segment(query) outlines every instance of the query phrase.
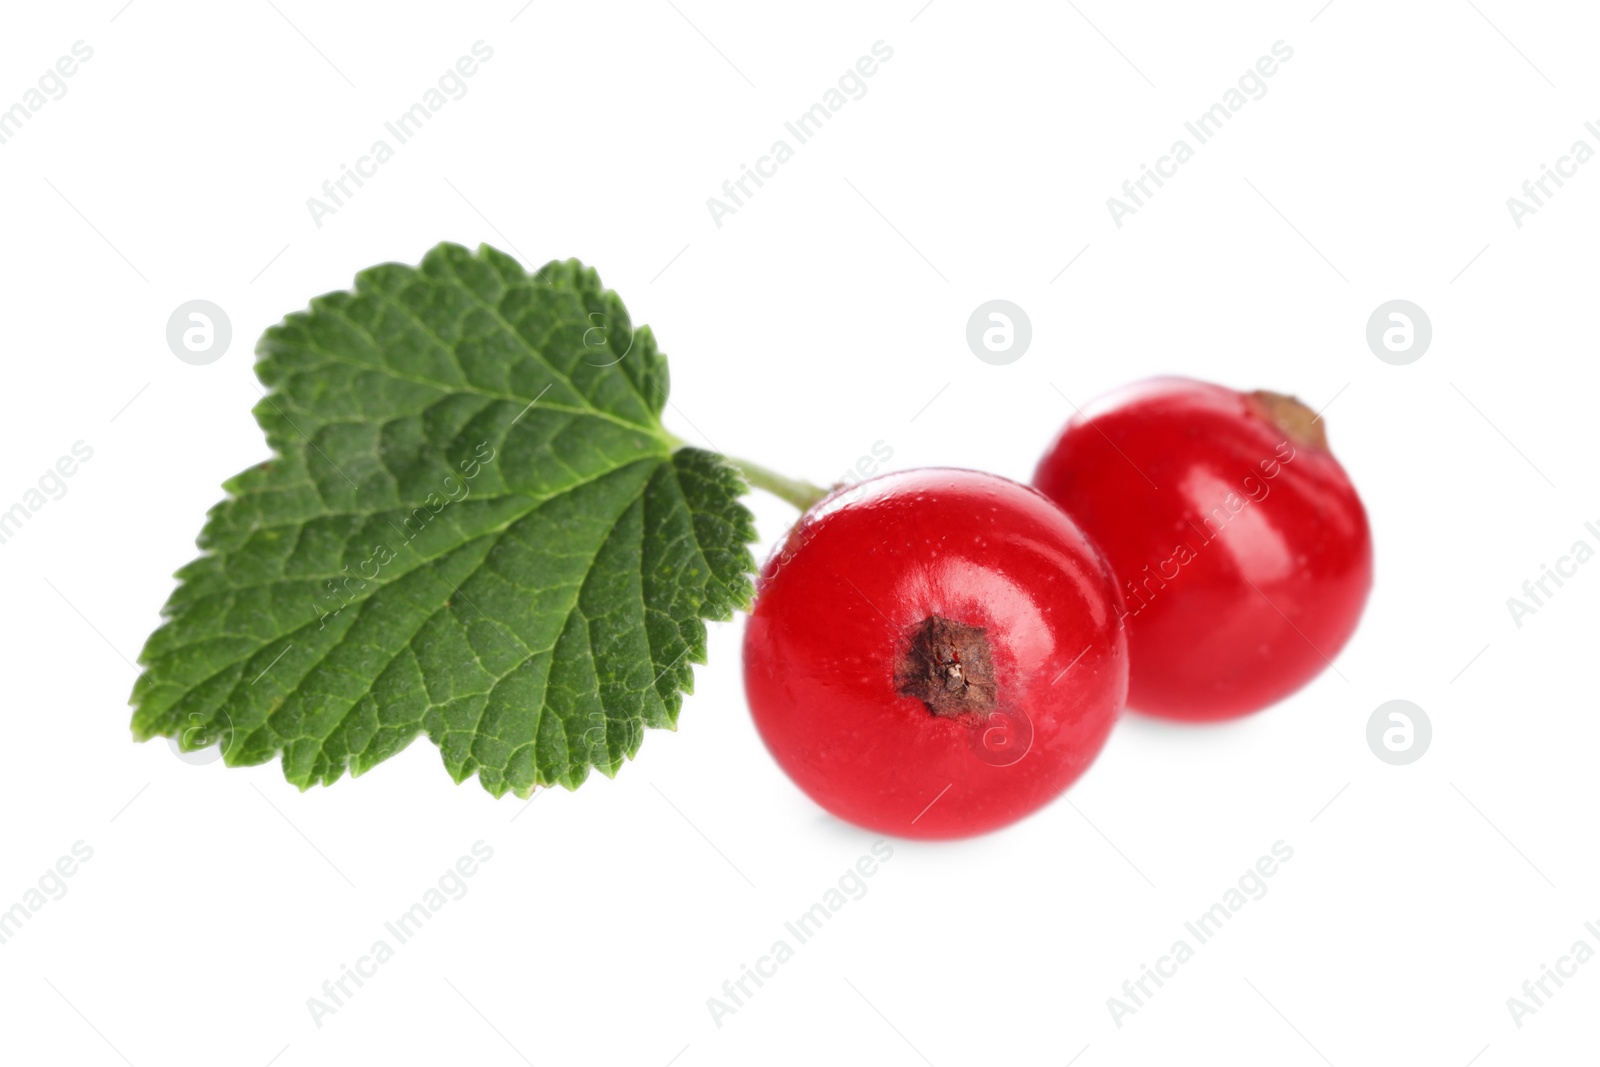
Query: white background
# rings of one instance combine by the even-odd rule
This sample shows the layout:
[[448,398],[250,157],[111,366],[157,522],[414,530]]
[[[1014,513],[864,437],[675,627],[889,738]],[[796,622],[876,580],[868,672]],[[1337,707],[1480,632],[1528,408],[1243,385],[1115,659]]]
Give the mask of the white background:
[[[103,2],[7,7],[0,39],[0,106],[10,106],[78,39],[94,56],[0,151],[4,330],[0,510],[16,502],[80,439],[95,454],[0,552],[6,610],[0,909],[17,902],[80,839],[94,854],[0,951],[0,1055],[6,1062],[144,1065],[393,1062],[709,1064],[1515,1064],[1593,1057],[1600,962],[1587,964],[1518,1028],[1505,1003],[1600,921],[1600,864],[1594,858],[1597,562],[1516,627],[1505,602],[1600,521],[1593,457],[1595,248],[1600,162],[1585,167],[1519,229],[1505,202],[1600,119],[1594,13],[1582,5],[1352,0],[1188,5],[902,3],[362,4]],[[751,728],[738,678],[740,623],[717,626],[677,734],[653,733],[621,775],[522,802],[452,785],[426,738],[360,780],[298,794],[274,764],[232,771],[128,740],[131,665],[223,479],[268,455],[253,419],[252,343],[264,328],[375,262],[416,260],[439,239],[593,263],[673,360],[673,432],[823,483],[884,442],[892,469],[955,463],[1024,479],[1071,407],[1123,382],[1162,372],[1293,393],[1320,409],[1372,516],[1378,579],[1362,625],[1332,671],[1277,708],[1233,724],[1189,730],[1128,717],[1069,797],[1011,829],[961,844],[901,844],[854,901],[720,1029],[705,1006],[877,840],[826,816],[785,780]],[[495,55],[417,137],[318,229],[304,203],[481,38]],[[306,1003],[480,839],[495,850],[469,887],[319,1028]],[[1115,227],[1105,203],[1281,39],[1295,50],[1267,86],[1139,212]],[[881,39],[894,57],[747,205],[717,228],[704,204]],[[1280,839],[1294,859],[1137,1013],[1114,1023],[1106,1005]],[[1416,301],[1433,319],[1433,347],[1408,367],[1381,363],[1363,340],[1371,310],[1394,297]],[[194,297],[218,302],[233,321],[233,347],[209,367],[180,363],[163,337],[171,310]],[[1432,748],[1409,767],[1380,763],[1364,741],[1370,712],[1392,698],[1415,700],[1433,720]],[[998,296],[1028,310],[1034,343],[1009,367],[980,363],[962,336],[972,308]],[[753,498],[767,545],[793,520],[785,504]]]

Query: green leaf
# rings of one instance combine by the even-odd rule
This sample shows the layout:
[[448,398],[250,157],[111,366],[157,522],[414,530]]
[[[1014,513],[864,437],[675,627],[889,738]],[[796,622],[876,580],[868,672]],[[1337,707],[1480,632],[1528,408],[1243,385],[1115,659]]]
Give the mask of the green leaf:
[[269,391],[254,412],[277,457],[230,479],[198,538],[204,554],[177,573],[180,582],[140,657],[145,670],[133,689],[135,737],[172,736],[186,749],[220,742],[228,765],[258,764],[281,752],[285,775],[302,789],[370,769],[426,731],[458,783],[473,774],[496,796],[558,783],[575,789],[593,767],[610,776],[637,752],[645,727],[672,728],[706,650],[705,620],[725,620],[751,598],[753,520],[738,499],[747,485],[722,456],[681,446],[659,422],[668,387],[667,367],[648,328],[633,329],[619,298],[577,261],[551,263],[532,276],[502,252],[443,244],[414,268],[390,263],[359,274],[354,291],[328,294],[265,333],[256,370]]

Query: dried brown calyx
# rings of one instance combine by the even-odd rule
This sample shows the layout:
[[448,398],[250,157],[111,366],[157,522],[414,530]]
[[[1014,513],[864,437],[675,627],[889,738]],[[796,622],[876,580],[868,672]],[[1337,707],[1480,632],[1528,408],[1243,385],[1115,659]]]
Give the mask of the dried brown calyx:
[[989,642],[984,629],[932,614],[907,632],[896,666],[895,682],[898,693],[921,700],[932,713],[950,717],[972,714],[986,714],[996,706],[997,689]]
[[1276,425],[1290,441],[1299,446],[1328,450],[1328,444],[1323,423],[1315,412],[1293,396],[1262,390],[1258,390],[1248,395],[1261,414]]

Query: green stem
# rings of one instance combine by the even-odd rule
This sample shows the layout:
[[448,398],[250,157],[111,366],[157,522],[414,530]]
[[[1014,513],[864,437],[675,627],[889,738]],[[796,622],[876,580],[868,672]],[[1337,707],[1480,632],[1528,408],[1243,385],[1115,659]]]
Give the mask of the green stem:
[[827,496],[829,491],[804,481],[791,478],[749,461],[725,455],[728,461],[737,467],[751,485],[764,490],[790,503],[803,513]]

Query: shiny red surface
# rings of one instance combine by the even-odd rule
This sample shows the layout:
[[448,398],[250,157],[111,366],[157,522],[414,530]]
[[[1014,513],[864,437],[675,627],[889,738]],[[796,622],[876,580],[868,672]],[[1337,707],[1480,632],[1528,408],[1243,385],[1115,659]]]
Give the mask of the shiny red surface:
[[1034,484],[1072,515],[1110,560],[1122,584],[1131,661],[1129,707],[1185,721],[1240,716],[1277,702],[1317,676],[1339,652],[1358,624],[1372,581],[1372,540],[1362,503],[1344,470],[1326,449],[1290,441],[1247,394],[1186,379],[1156,379],[1113,394],[1076,416],[1042,459]]
[[[1070,519],[1041,495],[1007,479],[971,471],[931,469],[885,475],[836,494],[805,515],[763,568],[744,643],[745,686],[755,723],[771,753],[796,784],[826,810],[853,823],[902,837],[945,838],[975,834],[1009,824],[1054,799],[1087,768],[1103,744],[1127,693],[1127,653],[1110,569]],[[945,718],[895,688],[895,665],[908,632],[932,614],[984,628],[992,649],[998,701],[988,717]]]

